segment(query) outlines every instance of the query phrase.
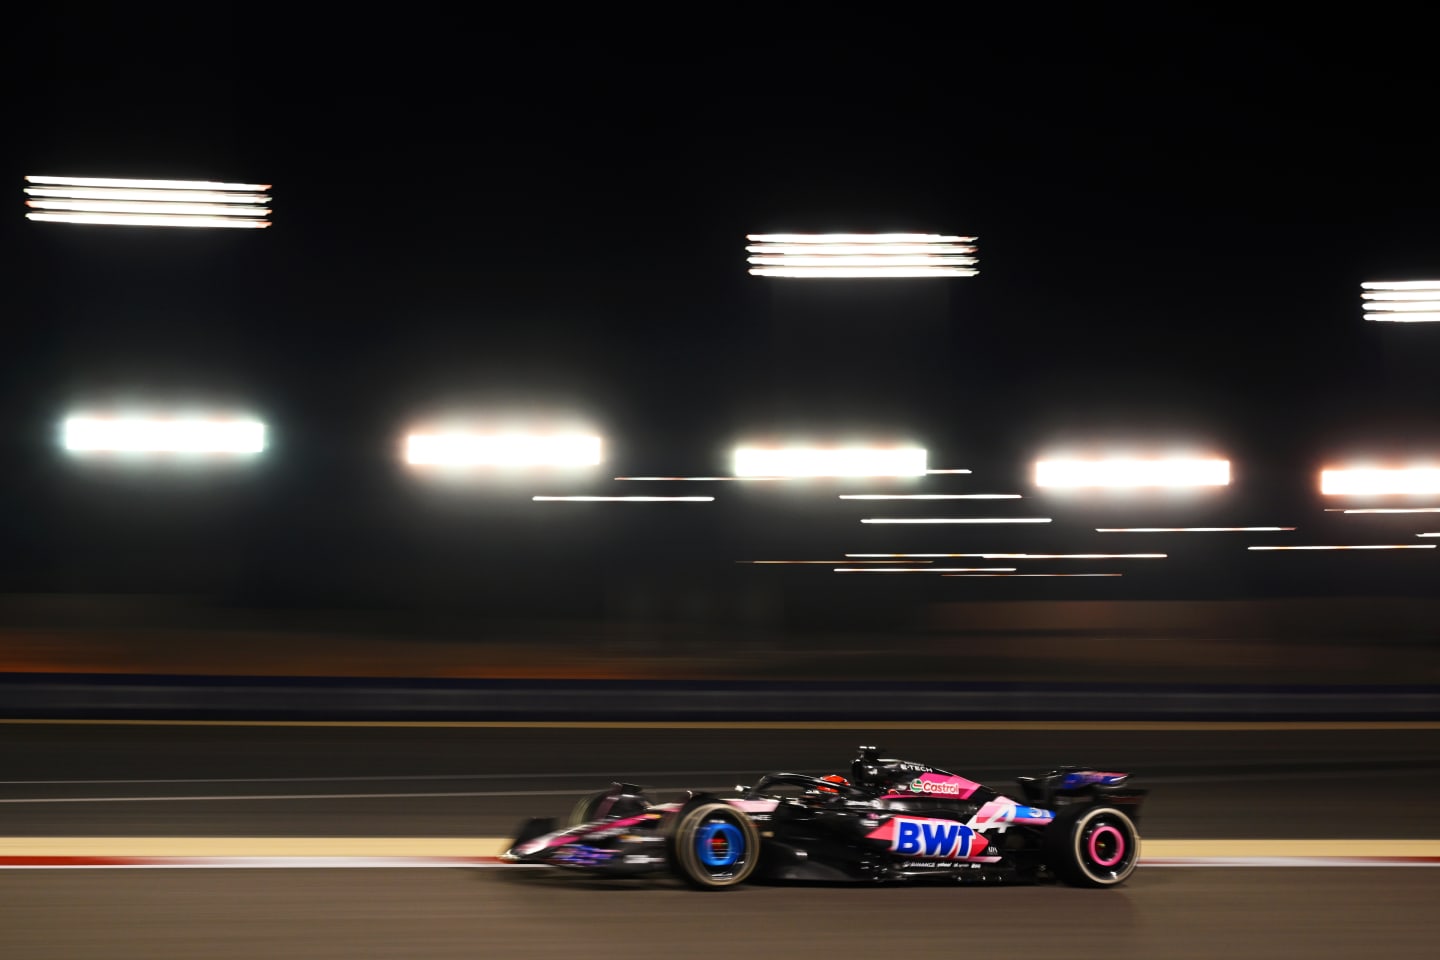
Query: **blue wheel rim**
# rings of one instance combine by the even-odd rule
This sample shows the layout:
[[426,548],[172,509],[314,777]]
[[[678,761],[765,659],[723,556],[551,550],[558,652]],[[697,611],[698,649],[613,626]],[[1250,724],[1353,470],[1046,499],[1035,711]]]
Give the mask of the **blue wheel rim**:
[[711,868],[724,868],[734,866],[744,855],[745,840],[743,834],[734,824],[721,821],[704,823],[697,831],[695,837],[695,850],[701,862]]

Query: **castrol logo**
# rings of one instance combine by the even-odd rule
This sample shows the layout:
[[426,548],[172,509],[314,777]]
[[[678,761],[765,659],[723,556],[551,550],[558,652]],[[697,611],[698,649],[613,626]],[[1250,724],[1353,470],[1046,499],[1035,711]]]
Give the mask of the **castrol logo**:
[[961,784],[955,781],[929,780],[917,778],[911,782],[911,791],[933,794],[958,796],[961,792]]

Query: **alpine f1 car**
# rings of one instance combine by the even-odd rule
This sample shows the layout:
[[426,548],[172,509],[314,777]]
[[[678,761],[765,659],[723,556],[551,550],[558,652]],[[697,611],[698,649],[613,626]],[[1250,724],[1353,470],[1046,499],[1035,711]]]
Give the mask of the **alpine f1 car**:
[[729,796],[691,791],[679,802],[653,803],[638,785],[620,782],[581,801],[563,826],[551,818],[528,819],[502,859],[512,863],[547,865],[605,876],[636,876],[669,872],[700,889],[725,889],[752,878],[805,881],[895,881],[936,880],[977,883],[1058,881],[1084,887],[1114,887],[1126,881],[1138,862],[1140,839],[1136,825],[1146,791],[1128,786],[1129,775],[1082,766],[1062,766],[1037,776],[1017,778],[1023,804],[981,784],[927,764],[879,757],[876,747],[864,746],[852,764],[849,778],[774,772]]

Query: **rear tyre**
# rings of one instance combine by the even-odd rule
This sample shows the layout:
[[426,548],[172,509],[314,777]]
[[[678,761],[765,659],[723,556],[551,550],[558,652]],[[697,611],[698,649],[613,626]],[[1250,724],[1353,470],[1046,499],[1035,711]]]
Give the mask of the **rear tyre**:
[[1095,806],[1082,809],[1074,815],[1051,824],[1048,842],[1049,864],[1062,881],[1070,885],[1095,888],[1117,886],[1126,880],[1139,862],[1140,838],[1136,826],[1127,814],[1113,807]]
[[736,885],[748,878],[756,867],[760,850],[758,830],[748,816],[726,803],[713,802],[698,805],[681,814],[672,836],[672,864],[676,873],[689,884],[700,889],[717,889]]

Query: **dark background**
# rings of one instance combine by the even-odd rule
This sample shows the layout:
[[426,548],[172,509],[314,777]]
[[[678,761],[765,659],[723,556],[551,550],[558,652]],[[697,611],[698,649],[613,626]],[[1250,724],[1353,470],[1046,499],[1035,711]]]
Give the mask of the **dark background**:
[[[1246,554],[1248,543],[1408,543],[1434,519],[1343,517],[1323,512],[1317,470],[1355,456],[1433,463],[1440,442],[1439,329],[1363,322],[1357,286],[1364,279],[1430,278],[1439,272],[1433,70],[1419,26],[1387,15],[1229,17],[1195,6],[899,13],[883,22],[817,14],[809,24],[738,7],[568,18],[559,7],[528,22],[470,19],[424,5],[322,22],[217,4],[200,11],[32,13],[9,39],[6,163],[14,208],[2,222],[0,592],[11,594],[167,594],[250,608],[484,611],[493,616],[751,623],[884,622],[935,601],[1430,596],[1437,562],[1432,553]],[[437,485],[413,477],[398,460],[398,438],[421,417],[443,411],[585,418],[606,438],[606,464],[590,475]],[[265,231],[175,231],[38,224],[23,219],[24,174],[240,180],[273,183],[274,227]],[[253,411],[270,425],[270,447],[257,463],[192,471],[107,467],[66,459],[54,432],[67,411],[129,400]],[[981,275],[972,279],[802,283],[746,275],[746,232],[913,231],[979,235]],[[931,465],[975,471],[911,483],[661,484],[612,481],[618,475],[728,473],[728,449],[751,438],[914,440],[929,449]],[[1195,496],[1044,496],[1029,484],[1030,463],[1049,450],[1186,448],[1229,457],[1234,485]],[[1169,551],[1168,561],[1028,566],[1025,570],[1124,570],[1125,578],[1055,580],[837,576],[824,567],[754,567],[737,559],[839,559],[846,551]],[[860,516],[955,514],[1054,516],[1043,528],[875,528]],[[1095,525],[1295,524],[1285,537],[1098,535]],[[1025,492],[1021,502],[856,505],[836,492]],[[531,503],[534,493],[715,494],[713,505]]]

